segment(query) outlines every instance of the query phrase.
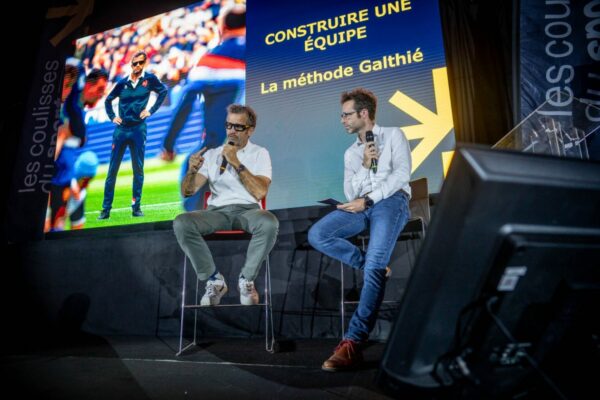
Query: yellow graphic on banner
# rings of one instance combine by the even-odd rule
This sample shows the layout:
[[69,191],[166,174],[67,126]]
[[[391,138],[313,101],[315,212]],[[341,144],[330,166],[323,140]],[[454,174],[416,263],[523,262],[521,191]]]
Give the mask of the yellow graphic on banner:
[[92,13],[94,5],[94,0],[77,0],[77,4],[66,6],[49,8],[46,15],[47,19],[61,18],[62,17],[71,16],[71,18],[59,33],[58,33],[50,40],[51,44],[55,47],[70,34],[82,25],[86,17]]
[[414,172],[442,141],[453,128],[451,105],[446,67],[432,70],[436,107],[437,113],[434,113],[400,91],[396,91],[389,101],[396,107],[406,113],[420,122],[420,124],[403,127],[402,128],[408,140],[422,139],[418,145],[412,150],[412,172]]
[[451,151],[441,152],[442,159],[443,169],[443,174],[444,178],[446,178],[448,170],[450,166],[454,154],[454,150]]

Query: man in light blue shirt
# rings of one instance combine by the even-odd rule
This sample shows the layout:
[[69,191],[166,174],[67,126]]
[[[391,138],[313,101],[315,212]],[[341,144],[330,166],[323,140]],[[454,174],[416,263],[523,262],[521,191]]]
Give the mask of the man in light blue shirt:
[[[338,205],[337,209],[318,221],[309,231],[309,241],[313,247],[327,255],[364,272],[364,282],[358,306],[350,321],[347,333],[330,358],[323,363],[322,370],[333,371],[357,368],[362,361],[361,347],[366,341],[376,322],[377,314],[385,293],[386,271],[395,243],[409,216],[411,157],[408,141],[400,129],[381,127],[375,123],[377,99],[370,91],[361,88],[341,94],[341,121],[348,134],[357,134],[357,140],[346,150],[344,158],[344,192],[348,202]],[[370,241],[366,253],[347,239],[360,233],[369,228]]]

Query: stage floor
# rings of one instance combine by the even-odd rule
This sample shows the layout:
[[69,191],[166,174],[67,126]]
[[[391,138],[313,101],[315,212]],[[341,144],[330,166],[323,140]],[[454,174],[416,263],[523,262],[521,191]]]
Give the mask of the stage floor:
[[282,350],[274,354],[266,353],[264,339],[201,339],[198,345],[177,358],[178,338],[134,337],[103,337],[83,334],[76,337],[55,339],[43,338],[14,346],[6,345],[2,351],[1,372],[4,393],[14,393],[16,398],[33,397],[47,399],[232,399],[390,399],[374,383],[385,344],[373,343],[366,348],[364,353],[366,362],[362,370],[351,372],[333,373],[322,371],[320,365],[337,344],[337,340],[302,340],[282,343]]

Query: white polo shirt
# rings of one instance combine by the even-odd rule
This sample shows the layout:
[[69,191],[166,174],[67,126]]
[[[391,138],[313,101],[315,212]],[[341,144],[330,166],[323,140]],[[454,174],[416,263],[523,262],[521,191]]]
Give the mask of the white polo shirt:
[[411,170],[411,156],[409,143],[404,134],[398,127],[381,127],[376,124],[373,128],[374,139],[380,155],[378,161],[377,174],[363,166],[364,145],[358,138],[346,151],[344,157],[344,192],[348,200],[351,201],[366,194],[376,203],[391,196],[399,190],[403,190],[410,198],[411,190],[409,185]]
[[[212,194],[206,203],[210,206],[222,206],[234,204],[259,204],[259,201],[254,198],[243,185],[238,175],[232,166],[228,164],[226,169],[221,175],[219,172],[223,158],[222,154],[223,146],[206,151],[204,154],[204,162],[198,173],[207,178],[209,182],[210,190]],[[263,176],[272,179],[272,169],[270,156],[268,151],[264,148],[248,141],[245,147],[237,151],[237,156],[239,160],[246,168],[251,173],[256,176]]]

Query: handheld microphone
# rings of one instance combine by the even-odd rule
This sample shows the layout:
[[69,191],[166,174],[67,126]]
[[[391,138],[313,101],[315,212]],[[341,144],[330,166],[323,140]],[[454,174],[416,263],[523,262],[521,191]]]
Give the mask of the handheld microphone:
[[[219,174],[223,174],[226,169],[227,163],[228,165],[227,159],[223,156],[222,162],[220,167],[220,171]],[[233,141],[229,141],[228,144],[229,145],[233,146],[234,144],[234,142]]]
[[[369,146],[375,145],[373,132],[370,130],[368,131],[367,131],[365,135],[365,139],[367,143],[366,145]],[[371,162],[371,170],[375,173],[377,172],[378,160],[374,157]]]

